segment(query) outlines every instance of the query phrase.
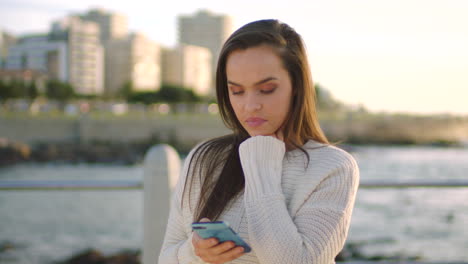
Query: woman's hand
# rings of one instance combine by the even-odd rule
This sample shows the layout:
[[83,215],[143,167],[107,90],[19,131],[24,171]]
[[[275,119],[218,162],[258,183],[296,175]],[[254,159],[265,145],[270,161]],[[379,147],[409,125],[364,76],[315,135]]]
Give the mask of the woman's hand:
[[[193,235],[192,242],[196,255],[206,262],[216,264],[220,264],[231,261],[238,258],[244,254],[243,251],[244,251],[243,247],[237,246],[231,241],[227,241],[222,243],[218,243],[218,240],[215,238],[202,239],[196,232]],[[211,220],[204,218],[199,222],[208,222]]]

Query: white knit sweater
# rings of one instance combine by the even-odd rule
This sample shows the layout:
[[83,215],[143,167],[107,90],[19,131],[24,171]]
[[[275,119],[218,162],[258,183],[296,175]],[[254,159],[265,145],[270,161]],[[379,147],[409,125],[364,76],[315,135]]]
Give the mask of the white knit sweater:
[[[252,251],[228,263],[299,264],[330,264],[343,247],[347,235],[359,181],[359,169],[353,157],[341,149],[310,140],[303,147],[309,155],[310,159],[308,163],[305,154],[298,149],[286,152],[284,143],[272,137],[256,136],[248,139],[241,144],[239,150],[241,162],[245,177],[245,191],[230,203],[219,219],[229,222],[230,226],[252,247]],[[159,264],[186,263],[204,263],[193,251],[191,224],[200,189],[199,182],[194,179],[193,194],[189,199],[188,195],[184,195],[184,208],[181,208],[182,191],[188,172],[188,163],[193,153],[193,149],[187,158],[178,183],[174,191],[166,233],[159,259]]]

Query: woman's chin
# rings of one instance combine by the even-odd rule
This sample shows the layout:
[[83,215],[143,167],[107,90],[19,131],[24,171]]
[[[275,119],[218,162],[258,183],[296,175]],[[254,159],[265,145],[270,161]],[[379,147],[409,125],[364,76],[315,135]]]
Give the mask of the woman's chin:
[[274,136],[274,135],[273,133],[269,133],[265,132],[267,133],[255,132],[257,133],[250,133],[248,134],[252,137],[257,136]]
[[261,136],[266,134],[264,133],[263,133],[260,131],[248,131],[248,134],[252,137],[257,136]]
[[268,131],[248,131],[248,134],[251,136],[249,137],[262,136],[270,136],[278,139],[284,141],[282,132],[276,133]]

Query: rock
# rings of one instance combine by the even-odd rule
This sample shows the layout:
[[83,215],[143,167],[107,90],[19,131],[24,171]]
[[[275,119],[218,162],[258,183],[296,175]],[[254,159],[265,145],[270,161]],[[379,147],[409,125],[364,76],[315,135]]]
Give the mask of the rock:
[[31,154],[31,149],[28,145],[21,142],[17,142],[11,141],[6,138],[0,138],[0,166],[12,165],[18,162],[28,160]]
[[60,263],[65,264],[85,264],[83,263],[90,264],[103,264],[104,262],[104,258],[105,258],[100,252],[93,249],[88,249],[68,259],[63,262]]
[[141,264],[140,256],[140,252],[136,250],[132,251],[133,250],[127,250],[119,252],[111,256],[104,256],[101,252],[94,249],[87,249],[70,258],[58,263],[59,264]]
[[404,253],[395,253],[395,255],[374,255],[368,256],[362,253],[362,247],[370,243],[375,243],[375,241],[363,241],[361,242],[347,242],[343,250],[339,253],[335,259],[335,261],[342,261],[340,262],[349,261],[419,261],[424,258],[421,256],[410,256]]
[[0,244],[0,253],[5,253],[3,252],[11,251],[17,248],[19,245],[16,244],[10,241],[1,241]]
[[104,263],[115,264],[139,264],[141,263],[140,254],[138,251],[123,251],[116,255],[108,257],[107,262]]

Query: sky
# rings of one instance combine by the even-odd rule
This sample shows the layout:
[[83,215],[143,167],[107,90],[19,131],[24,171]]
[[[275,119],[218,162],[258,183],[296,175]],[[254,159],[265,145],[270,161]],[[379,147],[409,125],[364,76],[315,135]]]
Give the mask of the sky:
[[206,9],[216,14],[224,14],[232,17],[235,29],[251,21],[268,18],[275,18],[292,26],[303,37],[307,48],[314,81],[329,90],[335,98],[347,104],[356,106],[361,105],[371,111],[423,114],[459,114],[468,115],[468,15],[468,1],[464,0],[322,0],[299,1],[247,0],[226,1],[212,0],[191,1],[93,0],[68,1],[60,0],[0,0],[0,29],[15,34],[46,32],[51,22],[72,13],[78,13],[97,7],[122,13],[128,16],[130,30],[143,32],[155,41],[165,46],[171,47],[177,45],[177,16],[194,14],[201,9]]

